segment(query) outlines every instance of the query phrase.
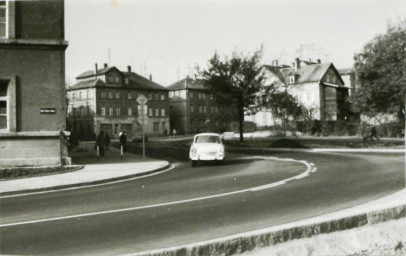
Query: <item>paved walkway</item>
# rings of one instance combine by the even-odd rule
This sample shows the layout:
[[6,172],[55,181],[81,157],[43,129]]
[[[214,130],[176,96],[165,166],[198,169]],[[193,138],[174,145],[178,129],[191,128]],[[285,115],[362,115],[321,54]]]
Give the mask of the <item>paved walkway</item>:
[[0,195],[14,194],[18,193],[39,191],[43,190],[67,188],[66,187],[87,185],[128,178],[147,174],[159,171],[169,167],[169,163],[165,161],[148,158],[143,159],[142,156],[129,153],[126,153],[121,161],[120,150],[110,146],[110,150],[106,152],[105,157],[97,159],[94,143],[81,143],[78,149],[70,153],[73,165],[85,165],[82,169],[72,172],[36,177],[0,181]]

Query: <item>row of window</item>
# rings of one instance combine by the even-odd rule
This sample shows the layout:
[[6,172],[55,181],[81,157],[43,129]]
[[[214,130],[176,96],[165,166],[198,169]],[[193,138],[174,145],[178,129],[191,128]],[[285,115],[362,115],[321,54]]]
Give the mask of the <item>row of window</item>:
[[[206,100],[204,99],[209,99],[213,100],[214,99],[214,95],[212,93],[196,92],[189,91],[188,94],[190,99],[196,98]],[[186,90],[175,90],[177,91],[173,91],[169,92],[169,97],[172,98],[175,96],[180,97],[186,98]]]
[[[101,98],[105,100],[108,96],[108,99],[120,99],[121,97],[121,93],[119,92],[102,92],[101,94]],[[151,100],[160,101],[158,100],[164,101],[165,99],[166,98],[164,93],[149,93],[148,98],[150,100]],[[138,97],[137,93],[133,92],[127,92],[126,98],[130,100],[132,99],[136,99]]]
[[[120,92],[115,92],[109,91],[111,92],[101,92],[101,98],[104,99],[119,99],[122,97]],[[88,91],[84,92],[72,93],[72,100],[75,100],[88,99],[92,96],[90,91]],[[166,98],[164,93],[151,93],[148,95],[148,99],[157,101],[162,100],[160,101],[165,101]],[[126,98],[130,100],[132,99],[136,99],[138,96],[138,94],[134,92],[127,92]]]
[[[210,108],[206,107],[208,106],[203,105],[199,105],[198,109],[199,113],[207,113],[207,109],[208,111],[209,109],[210,113],[218,113],[219,111],[218,107],[216,106],[210,106]],[[190,105],[190,112],[193,113],[194,113],[195,110],[193,105]]]
[[[112,107],[106,108],[108,107],[102,107],[101,110],[101,115],[105,116],[107,115],[112,116],[117,115],[115,116],[120,116],[121,114],[121,108],[119,107],[114,108]],[[149,108],[148,111],[148,116],[151,117],[165,117],[165,108]],[[127,107],[127,113],[125,113],[129,116],[133,116],[133,108],[129,107],[128,109]]]
[[[160,129],[160,122],[153,122],[153,130],[155,131],[159,131]],[[163,131],[167,132],[166,123],[164,122],[163,121],[161,127],[162,131]]]

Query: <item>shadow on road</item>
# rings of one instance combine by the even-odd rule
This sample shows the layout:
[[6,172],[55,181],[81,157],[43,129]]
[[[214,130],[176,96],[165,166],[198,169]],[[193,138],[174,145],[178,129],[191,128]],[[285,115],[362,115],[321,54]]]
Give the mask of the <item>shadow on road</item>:
[[265,159],[259,158],[253,158],[251,159],[227,159],[223,162],[209,161],[199,162],[197,166],[195,167],[204,166],[225,166],[243,164],[249,164],[254,162],[255,161],[260,161]]

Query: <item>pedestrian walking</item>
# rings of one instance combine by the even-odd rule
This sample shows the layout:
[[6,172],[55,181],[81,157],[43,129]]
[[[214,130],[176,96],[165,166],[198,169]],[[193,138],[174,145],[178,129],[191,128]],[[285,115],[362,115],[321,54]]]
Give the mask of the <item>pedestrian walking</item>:
[[99,156],[103,157],[105,153],[106,140],[106,136],[104,132],[102,131],[100,131],[100,132],[96,139],[96,151],[98,147],[99,153],[98,151]]
[[123,152],[126,152],[126,146],[127,140],[127,136],[125,131],[122,131],[119,137],[120,145],[123,148]]
[[109,147],[111,142],[111,139],[108,133],[106,133],[106,151],[109,151]]
[[172,136],[175,137],[176,137],[176,129],[173,129],[172,132]]
[[375,138],[379,141],[380,141],[379,137],[377,135],[377,131],[375,126],[372,126],[371,130],[370,131],[370,135],[366,137],[364,137],[363,141],[364,139],[364,141],[368,139],[371,139],[372,142],[374,137]]

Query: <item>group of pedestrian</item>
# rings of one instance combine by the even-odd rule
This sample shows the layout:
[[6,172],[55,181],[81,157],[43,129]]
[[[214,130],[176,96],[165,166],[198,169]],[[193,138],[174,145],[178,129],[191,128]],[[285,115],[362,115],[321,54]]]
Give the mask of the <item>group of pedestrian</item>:
[[[105,151],[109,151],[110,143],[111,143],[111,139],[108,133],[103,132],[105,131],[100,131],[100,132],[96,138],[96,140],[95,149],[99,151],[97,153],[99,157],[104,157],[105,153]],[[121,131],[119,135],[120,146],[123,147],[123,152],[126,152],[126,150],[127,136],[125,131]]]

